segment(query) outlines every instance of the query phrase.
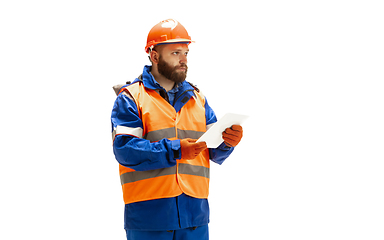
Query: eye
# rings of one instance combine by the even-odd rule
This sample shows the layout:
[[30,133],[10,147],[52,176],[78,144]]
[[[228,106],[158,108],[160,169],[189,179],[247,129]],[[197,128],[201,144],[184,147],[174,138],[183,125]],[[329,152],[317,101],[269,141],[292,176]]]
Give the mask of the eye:
[[178,53],[180,52],[174,52],[171,54],[176,55],[180,54]]

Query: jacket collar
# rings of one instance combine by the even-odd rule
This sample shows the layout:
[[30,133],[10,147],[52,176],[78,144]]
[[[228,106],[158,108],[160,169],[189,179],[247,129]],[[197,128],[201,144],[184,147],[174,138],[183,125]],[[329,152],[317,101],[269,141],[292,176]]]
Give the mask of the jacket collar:
[[142,75],[141,74],[142,79],[141,79],[144,85],[144,87],[154,90],[158,89],[162,89],[162,88],[159,83],[158,84],[151,73],[151,70],[152,66],[148,65],[144,66],[144,67]]
[[[173,106],[177,113],[186,103],[192,97],[196,97],[194,90],[196,90],[189,82],[185,81],[181,82],[183,83],[179,83],[178,88],[179,88],[175,96],[175,98]],[[154,90],[158,90],[163,89],[155,80],[152,74],[151,73],[151,66],[147,65],[144,68],[142,75],[139,76],[132,84],[136,82],[140,81],[143,83],[144,87],[150,89]]]

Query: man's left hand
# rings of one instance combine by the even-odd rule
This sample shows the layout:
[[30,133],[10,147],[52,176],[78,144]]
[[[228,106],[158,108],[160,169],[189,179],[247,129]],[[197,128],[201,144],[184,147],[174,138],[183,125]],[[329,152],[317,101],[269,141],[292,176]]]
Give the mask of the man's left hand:
[[232,125],[232,127],[231,128],[227,128],[222,134],[223,139],[226,145],[230,147],[235,147],[240,141],[243,135],[243,130],[241,126],[239,125]]

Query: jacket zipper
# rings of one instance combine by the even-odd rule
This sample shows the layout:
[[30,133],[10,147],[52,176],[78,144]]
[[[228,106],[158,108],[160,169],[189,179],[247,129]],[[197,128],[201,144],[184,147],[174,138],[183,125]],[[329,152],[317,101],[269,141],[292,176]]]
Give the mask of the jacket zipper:
[[185,90],[182,94],[175,99],[174,98],[173,106],[175,106],[175,104],[179,98],[185,94],[185,93],[191,91],[195,91],[193,90]]

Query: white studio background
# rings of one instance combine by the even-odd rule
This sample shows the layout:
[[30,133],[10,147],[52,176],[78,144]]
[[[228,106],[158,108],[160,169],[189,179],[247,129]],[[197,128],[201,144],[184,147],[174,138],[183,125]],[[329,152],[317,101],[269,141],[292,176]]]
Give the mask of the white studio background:
[[229,111],[252,116],[244,126],[243,141],[221,167],[212,163],[210,204],[211,208],[210,239],[257,239],[266,240],[289,239],[384,239],[384,163],[384,99],[383,74],[384,58],[384,9],[380,1],[280,1],[140,1],[1,1],[0,6],[0,48],[1,150],[0,175],[2,196],[0,200],[1,239],[125,239],[123,227],[123,203],[117,164],[112,153],[110,115],[115,97],[112,85],[135,79],[149,62],[144,50],[147,35],[152,26],[164,19],[174,18],[185,26],[196,43],[190,45],[188,80],[198,85],[219,117]]

